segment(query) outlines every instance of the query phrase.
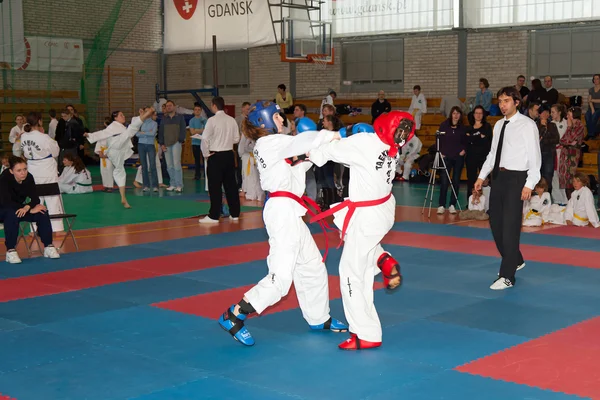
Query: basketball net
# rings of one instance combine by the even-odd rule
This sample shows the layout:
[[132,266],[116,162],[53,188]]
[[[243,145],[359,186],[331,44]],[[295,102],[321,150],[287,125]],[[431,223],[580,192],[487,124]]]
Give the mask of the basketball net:
[[312,55],[311,54],[310,59],[319,69],[324,70],[326,69],[329,64],[328,64],[331,60],[328,56],[324,55]]

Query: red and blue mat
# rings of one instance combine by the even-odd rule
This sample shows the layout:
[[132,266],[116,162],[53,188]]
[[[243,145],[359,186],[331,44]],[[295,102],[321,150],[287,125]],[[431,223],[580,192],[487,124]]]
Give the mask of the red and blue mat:
[[[401,262],[405,285],[394,294],[385,293],[378,277],[375,300],[384,329],[383,347],[363,352],[342,352],[336,347],[347,335],[311,331],[303,319],[293,292],[262,316],[252,318],[246,323],[256,340],[254,348],[242,347],[215,323],[220,313],[266,274],[267,237],[263,229],[234,232],[70,254],[58,261],[36,258],[15,266],[3,264],[0,268],[0,395],[19,400],[88,399],[261,399],[551,399],[600,398],[600,230],[567,227],[522,235],[522,249],[528,265],[518,273],[516,288],[498,292],[488,289],[498,272],[499,260],[489,229],[405,222],[396,224],[384,245]],[[330,249],[328,263],[332,316],[344,319],[338,284],[339,250]],[[323,245],[321,235],[315,230],[317,243]]]

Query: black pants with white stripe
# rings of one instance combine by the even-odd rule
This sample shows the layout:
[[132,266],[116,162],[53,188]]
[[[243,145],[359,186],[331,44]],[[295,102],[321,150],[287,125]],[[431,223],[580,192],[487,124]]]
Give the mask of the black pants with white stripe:
[[211,205],[209,215],[210,219],[218,220],[220,216],[222,207],[222,188],[224,189],[231,217],[238,218],[240,214],[240,203],[239,196],[235,174],[236,170],[234,157],[237,155],[232,151],[214,152],[207,160],[207,174],[209,193]]
[[492,181],[490,199],[489,219],[492,232],[497,248],[502,258],[500,270],[500,276],[515,282],[515,273],[518,266],[523,263],[523,257],[520,251],[520,238],[522,222],[523,202],[521,199],[521,194],[527,178],[527,171],[513,171],[500,169],[497,178]]

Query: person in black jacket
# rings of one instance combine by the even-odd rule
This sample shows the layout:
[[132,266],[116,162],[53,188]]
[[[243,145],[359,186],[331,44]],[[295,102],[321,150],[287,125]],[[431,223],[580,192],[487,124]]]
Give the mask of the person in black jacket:
[[556,154],[556,147],[560,141],[560,137],[557,126],[550,121],[550,106],[543,104],[539,110],[539,118],[537,121],[537,125],[540,137],[540,144],[542,164],[541,167],[541,174],[548,184],[548,192],[552,193],[552,180],[554,173]]
[[475,182],[482,167],[491,148],[492,138],[492,127],[486,120],[485,111],[482,106],[476,106],[473,111],[470,122],[470,126],[466,127],[466,163],[468,187],[467,190],[467,197],[471,196]]
[[385,98],[385,93],[382,89],[378,94],[378,99],[373,103],[371,108],[372,122],[373,123],[377,117],[384,113],[391,112],[391,105]]
[[56,259],[60,257],[57,250],[52,244],[52,226],[45,206],[41,204],[37,193],[34,179],[32,175],[28,173],[26,161],[20,157],[10,156],[9,161],[9,168],[0,175],[0,221],[4,223],[5,243],[7,249],[6,262],[15,264],[22,263],[15,248],[17,244],[20,221],[32,222],[36,224],[38,234],[45,247],[44,252],[44,257]]

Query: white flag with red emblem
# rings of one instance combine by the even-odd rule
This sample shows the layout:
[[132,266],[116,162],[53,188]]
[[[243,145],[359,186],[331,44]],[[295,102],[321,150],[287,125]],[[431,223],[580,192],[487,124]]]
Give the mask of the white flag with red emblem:
[[261,46],[275,43],[275,39],[269,11],[268,2],[264,0],[237,0],[233,1],[207,0],[165,0],[165,53],[172,53],[202,51],[212,50],[212,36],[216,34],[218,50],[229,50]]

